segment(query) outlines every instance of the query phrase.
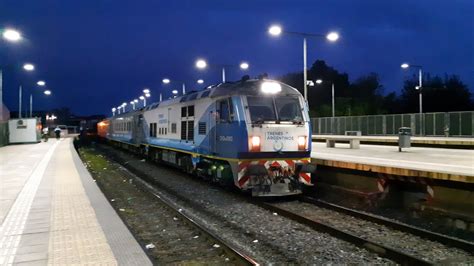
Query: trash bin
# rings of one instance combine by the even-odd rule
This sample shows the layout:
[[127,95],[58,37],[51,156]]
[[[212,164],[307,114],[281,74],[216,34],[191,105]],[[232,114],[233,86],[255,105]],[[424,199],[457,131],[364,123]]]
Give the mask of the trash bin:
[[399,152],[403,151],[402,150],[402,148],[410,148],[411,146],[411,128],[407,127],[403,127],[399,128],[398,136],[399,136],[398,142],[399,146]]

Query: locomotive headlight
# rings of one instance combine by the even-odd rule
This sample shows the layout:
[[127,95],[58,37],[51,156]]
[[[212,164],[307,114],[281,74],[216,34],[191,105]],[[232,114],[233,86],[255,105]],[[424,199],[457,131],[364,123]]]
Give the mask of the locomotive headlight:
[[250,139],[249,147],[251,152],[259,152],[260,150],[260,143],[261,145],[260,137],[258,136],[252,136]]
[[305,136],[299,136],[298,139],[298,150],[305,150],[306,148],[307,141],[307,137]]
[[275,94],[281,91],[281,86],[280,84],[276,82],[272,82],[266,81],[261,84],[261,90],[263,93],[274,94]]

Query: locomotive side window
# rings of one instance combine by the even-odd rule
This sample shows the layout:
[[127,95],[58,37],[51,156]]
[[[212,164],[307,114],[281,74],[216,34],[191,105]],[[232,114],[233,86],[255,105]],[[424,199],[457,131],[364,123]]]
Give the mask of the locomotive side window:
[[187,107],[182,107],[181,110],[181,117],[186,117],[187,115]]
[[219,110],[219,122],[223,123],[230,122],[233,118],[233,114],[232,103],[230,99],[226,99],[221,101],[220,101],[218,105]]
[[187,125],[187,121],[181,121],[181,140],[186,140],[187,138],[187,129],[186,131]]
[[188,129],[187,132],[187,140],[193,141],[194,139],[194,121],[188,121],[187,124],[188,122],[187,129]]
[[190,117],[194,116],[194,105],[190,105],[192,106],[188,106],[187,109],[187,113],[188,117]]
[[171,126],[171,133],[177,133],[177,128],[176,123],[172,123]]

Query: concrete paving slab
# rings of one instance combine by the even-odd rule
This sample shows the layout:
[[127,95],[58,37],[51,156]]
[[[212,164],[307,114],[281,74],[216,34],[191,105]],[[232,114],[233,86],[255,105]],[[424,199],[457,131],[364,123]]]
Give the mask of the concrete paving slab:
[[72,144],[72,139],[61,139],[35,144],[8,146],[0,148],[0,207],[0,264],[39,265],[57,264],[62,265],[76,264],[133,265],[151,265],[149,259],[102,194],[81,162]]

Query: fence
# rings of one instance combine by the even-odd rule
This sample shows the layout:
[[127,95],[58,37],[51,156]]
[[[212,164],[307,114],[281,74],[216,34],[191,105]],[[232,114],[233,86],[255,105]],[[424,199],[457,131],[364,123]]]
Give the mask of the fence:
[[0,147],[7,145],[9,141],[8,125],[8,121],[2,122],[4,121],[0,121]]
[[361,131],[362,135],[397,135],[399,127],[411,127],[413,135],[438,136],[453,136],[474,137],[474,111],[465,111],[463,112],[424,113],[422,116],[418,113],[412,114],[399,114],[381,115],[359,116],[333,117],[312,118],[312,124],[313,134],[338,134],[343,135],[347,131]]

